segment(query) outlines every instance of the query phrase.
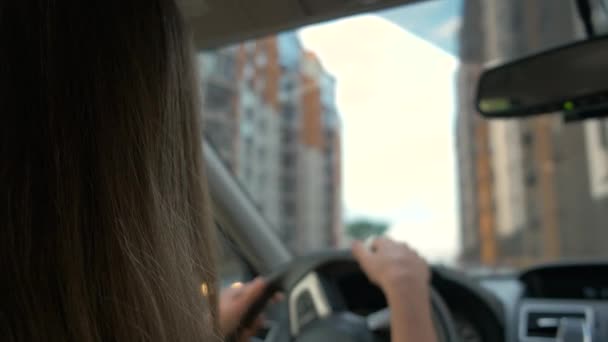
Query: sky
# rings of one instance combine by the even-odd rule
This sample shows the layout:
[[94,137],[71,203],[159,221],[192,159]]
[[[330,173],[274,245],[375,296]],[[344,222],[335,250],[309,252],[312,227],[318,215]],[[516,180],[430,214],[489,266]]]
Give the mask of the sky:
[[[316,53],[327,71],[337,79],[336,101],[343,123],[343,153],[344,198],[347,219],[363,217],[382,220],[390,224],[389,235],[410,244],[431,261],[450,263],[458,253],[459,243],[454,135],[455,95],[455,72],[458,65],[456,39],[459,25],[458,10],[447,11],[432,1],[427,3],[431,9],[418,5],[376,15],[368,14],[305,28],[298,32],[304,47]],[[439,13],[434,17],[429,14],[427,26],[417,19],[421,13]],[[416,19],[408,23],[407,17]]]
[[434,44],[445,51],[455,56],[458,54],[458,42],[457,37],[461,24],[462,19],[461,14],[462,0],[431,0],[415,4],[382,11],[379,15],[386,19],[390,20],[404,29]]

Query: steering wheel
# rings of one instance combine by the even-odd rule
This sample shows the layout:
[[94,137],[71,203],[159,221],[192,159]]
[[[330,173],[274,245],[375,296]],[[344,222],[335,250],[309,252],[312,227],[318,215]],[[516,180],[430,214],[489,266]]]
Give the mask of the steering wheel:
[[[290,340],[298,342],[319,341],[369,342],[380,341],[389,341],[390,313],[381,290],[369,282],[350,252],[344,251],[323,252],[297,259],[289,263],[267,278],[269,283],[267,295],[254,304],[246,317],[255,317],[262,309],[267,299],[277,291],[284,292],[288,306]],[[458,341],[451,316],[445,304],[437,292],[432,289],[431,303],[433,311],[433,318],[439,342],[454,342]],[[357,301],[365,307],[367,298],[375,298],[376,307],[379,297],[384,303],[382,308],[373,308],[373,313],[361,314],[361,305],[355,308],[351,305],[353,297],[358,297]],[[356,282],[359,288],[353,289],[351,285]]]

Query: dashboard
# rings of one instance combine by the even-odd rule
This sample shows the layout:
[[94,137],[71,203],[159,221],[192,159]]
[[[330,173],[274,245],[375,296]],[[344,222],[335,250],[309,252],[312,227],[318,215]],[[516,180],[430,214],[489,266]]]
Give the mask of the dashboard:
[[516,340],[521,342],[556,341],[559,335],[569,335],[572,340],[591,341],[608,341],[608,264],[596,263],[594,264],[557,264],[540,266],[529,270],[521,274],[519,278],[523,288],[521,297],[517,305],[516,316],[513,329]]
[[564,263],[540,265],[513,276],[478,279],[478,283],[492,293],[501,301],[505,314],[506,342],[552,342],[558,340],[558,335],[569,336],[564,341],[608,341],[608,263]]
[[608,264],[589,264],[585,265],[577,264],[572,264],[568,265],[560,265],[542,266],[527,271],[520,276],[520,279],[525,286],[525,291],[524,295],[526,298],[557,299],[568,299],[598,301],[608,300]]

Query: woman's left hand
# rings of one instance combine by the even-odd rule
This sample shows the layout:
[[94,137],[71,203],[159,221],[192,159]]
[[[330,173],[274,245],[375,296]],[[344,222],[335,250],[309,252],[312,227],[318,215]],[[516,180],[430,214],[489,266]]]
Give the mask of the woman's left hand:
[[262,315],[256,318],[250,327],[238,327],[247,311],[251,306],[263,293],[267,285],[266,281],[262,278],[257,278],[251,282],[240,284],[236,284],[231,287],[222,290],[219,299],[219,317],[221,332],[226,336],[234,335],[239,328],[237,339],[240,341],[247,341],[256,334],[258,330],[262,328],[264,324],[264,319]]

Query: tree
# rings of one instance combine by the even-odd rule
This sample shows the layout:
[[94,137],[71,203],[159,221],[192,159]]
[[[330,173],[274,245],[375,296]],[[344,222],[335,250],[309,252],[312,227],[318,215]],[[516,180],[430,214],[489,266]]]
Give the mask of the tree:
[[358,219],[347,224],[346,228],[346,232],[348,236],[354,239],[359,240],[363,240],[369,237],[383,235],[388,229],[388,224],[384,222],[379,222],[366,219]]

